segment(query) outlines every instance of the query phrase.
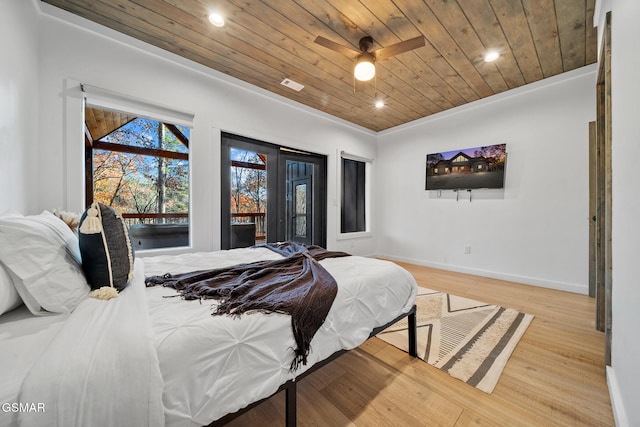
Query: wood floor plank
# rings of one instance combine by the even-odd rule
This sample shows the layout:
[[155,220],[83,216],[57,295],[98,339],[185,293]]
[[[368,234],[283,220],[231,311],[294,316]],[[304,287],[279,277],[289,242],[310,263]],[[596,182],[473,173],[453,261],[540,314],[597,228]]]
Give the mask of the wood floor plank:
[[[391,367],[380,363],[378,358],[372,357],[365,351],[354,351],[335,361],[345,367],[356,365],[362,366],[361,371],[367,373],[363,381],[375,391],[371,399],[374,403],[380,399],[386,404],[391,404],[401,408],[418,421],[427,420],[433,425],[453,426],[462,411],[462,408],[443,398],[436,392],[426,389]],[[377,339],[371,341],[382,341]]]
[[[582,295],[407,264],[399,263],[413,274],[420,286],[517,309],[536,316],[516,347],[493,393],[487,394],[472,387],[376,338],[347,353],[298,383],[298,422],[300,426],[347,426],[351,427],[388,426],[566,426],[614,426],[604,367],[604,335],[595,330],[593,299]],[[228,424],[234,426],[284,426],[284,398],[279,394]]]

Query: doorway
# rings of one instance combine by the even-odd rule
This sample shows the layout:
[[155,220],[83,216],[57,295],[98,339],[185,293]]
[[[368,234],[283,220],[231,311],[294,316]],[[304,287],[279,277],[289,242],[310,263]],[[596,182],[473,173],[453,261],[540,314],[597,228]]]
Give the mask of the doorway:
[[606,17],[603,32],[602,48],[599,60],[600,66],[597,79],[596,90],[597,105],[596,122],[591,132],[594,137],[590,138],[590,158],[592,174],[590,188],[590,216],[591,224],[589,277],[590,285],[590,295],[596,296],[596,328],[605,333],[605,362],[607,366],[611,364],[612,305],[611,301],[612,289],[612,252],[611,248],[612,220],[612,192],[611,147],[612,138],[611,115],[611,12]]
[[258,243],[282,241],[291,241],[307,244],[326,245],[326,156],[301,151],[223,132],[221,148],[221,249],[227,249],[251,246]]

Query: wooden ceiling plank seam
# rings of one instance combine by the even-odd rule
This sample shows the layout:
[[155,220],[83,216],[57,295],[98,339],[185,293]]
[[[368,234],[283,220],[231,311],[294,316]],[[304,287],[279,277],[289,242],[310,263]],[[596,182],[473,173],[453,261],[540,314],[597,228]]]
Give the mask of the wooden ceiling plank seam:
[[[510,89],[525,84],[525,80],[512,52],[509,48],[508,42],[499,22],[487,0],[456,0],[459,6],[469,21],[471,25],[487,50],[495,50],[499,52],[500,56],[498,60],[494,62],[495,66]],[[484,63],[484,57],[480,60]]]
[[480,99],[479,95],[474,91],[468,83],[456,70],[452,68],[451,64],[437,52],[434,46],[429,41],[425,47],[418,52],[413,53],[426,63],[433,72],[432,76],[435,76],[436,81],[432,83],[428,83],[437,91],[445,96],[448,94],[450,87],[459,97],[446,97],[454,105],[460,105]]
[[562,50],[563,66],[564,72],[569,71],[579,67],[585,64],[585,55],[584,44],[586,38],[584,12],[585,1],[581,2],[574,0],[555,0],[556,15],[558,20],[559,35],[560,45]]
[[[267,54],[265,50],[274,44],[265,39],[261,38],[263,44],[259,46],[249,43],[244,39],[258,40],[260,39],[250,37],[245,33],[238,32],[236,28],[245,28],[240,25],[227,25],[233,29],[227,28],[218,35],[222,36],[213,42],[218,44],[226,49],[239,52],[251,57],[268,61],[264,63],[275,69],[280,69],[281,73],[273,80],[279,82],[281,78],[288,76],[295,80],[298,77],[303,74],[303,70],[298,69],[294,70],[295,74],[283,72],[282,67],[287,65],[280,61],[275,63],[270,59],[277,58],[283,58],[284,55]],[[190,34],[182,34],[178,32],[171,32],[176,36],[193,41],[205,36],[195,30],[189,30],[194,32],[193,37],[185,37]],[[164,19],[171,19],[181,24],[191,19],[191,16],[181,20],[174,10],[171,18],[164,14],[160,14]],[[169,0],[167,3],[179,9],[178,5],[182,2],[171,3]],[[347,83],[343,81],[346,87],[335,88],[342,90],[348,88]],[[149,9],[149,13],[155,13],[155,12]],[[145,2],[149,4],[152,3],[148,0]],[[259,37],[258,33],[252,33]],[[277,52],[283,54],[286,52]]]
[[425,9],[421,20],[424,27],[423,31],[432,31],[426,35],[436,50],[467,83],[480,99],[495,94],[493,89],[486,79],[474,65],[470,60],[465,50],[453,36],[453,32],[449,30],[447,19],[438,15],[432,6],[437,4],[432,3],[427,0],[423,0]]
[[595,11],[595,0],[586,0],[585,23],[586,34],[585,45],[585,65],[593,64],[597,62],[597,28],[593,24],[593,19]]
[[[450,108],[454,105],[440,93],[431,86],[420,86],[415,84],[417,81],[422,80],[420,76],[404,63],[404,59],[396,58],[389,59],[376,63],[376,78],[380,81],[392,80],[396,82],[402,82],[402,87],[405,88],[404,95],[409,97],[420,104],[424,108],[428,114],[445,109]],[[406,54],[411,56],[411,53]]]
[[[87,4],[83,1],[80,6],[82,11],[73,12],[83,16],[82,13],[86,14],[87,19],[91,19],[124,34],[128,34],[150,44],[179,55],[185,56],[184,49],[177,49],[175,42],[157,39],[152,37],[136,28],[132,28],[124,24],[119,20],[111,19],[97,13],[82,9]],[[386,124],[390,126],[395,126],[394,121],[384,121],[372,122],[367,115],[361,119],[354,108],[344,108],[338,103],[334,103],[332,109],[318,108],[320,110],[360,125],[368,129],[379,128],[384,129]],[[290,90],[281,85],[269,85],[252,75],[242,72],[238,78],[256,86],[263,88],[281,96],[292,99],[306,105],[317,108],[315,105],[310,105],[307,97],[298,96],[298,93],[290,94]],[[212,61],[209,57],[203,57],[191,52],[194,61],[213,68],[233,77],[238,76],[239,72],[235,61],[221,55],[215,55],[224,62]],[[241,68],[250,69],[258,64],[244,64]],[[249,62],[251,58],[235,58]],[[73,0],[64,0],[68,2],[73,2]]]
[[427,40],[442,57],[450,64],[452,69],[471,87],[480,99],[493,94],[491,89],[474,67],[464,69],[464,65],[468,65],[468,61],[460,51],[460,48],[455,41],[451,38],[442,24],[427,5],[423,2],[423,8],[420,10],[418,3],[412,0],[394,0],[395,3],[425,36]]
[[[431,114],[435,111],[440,110],[427,97],[413,87],[402,80],[395,80],[394,85],[389,85],[386,80],[391,80],[386,77],[380,78],[387,73],[377,72],[377,88],[388,86],[392,88],[386,92],[394,94],[390,99],[396,104],[404,104],[412,110],[411,119],[425,116]],[[316,4],[296,2],[296,5],[306,12],[304,13],[313,18],[312,20],[319,23],[317,30],[322,35],[326,34],[333,39],[340,38],[350,38],[350,35],[343,35],[334,36],[340,29],[330,27],[330,21],[334,20],[331,15],[344,16],[338,11],[333,8],[333,14],[328,14],[327,22],[323,22],[323,18],[313,15],[311,8]],[[350,59],[326,49],[321,49],[322,55],[337,62],[345,61]],[[285,11],[279,2],[269,2],[272,8],[279,10],[283,14]],[[388,70],[389,64],[380,63],[378,66],[379,70]],[[344,25],[351,28],[358,28],[355,23],[350,21]],[[291,14],[290,18],[298,20],[299,14]],[[367,83],[362,85],[367,87],[372,85]],[[348,41],[345,45],[350,45],[352,41]],[[328,30],[319,29],[322,26]],[[387,105],[391,103],[386,99]],[[317,47],[313,48],[317,50],[321,48]],[[301,21],[298,25],[302,25]]]
[[[424,94],[422,90],[416,90],[415,86],[407,82],[388,67],[398,64],[397,62],[386,63],[382,62],[377,65],[383,70],[390,70],[389,73],[399,78],[393,79],[396,90],[402,91],[402,96],[393,98],[399,103],[404,103],[411,99],[417,104],[415,108],[418,113],[426,108],[426,112],[421,115],[428,115],[441,110],[443,108],[434,104],[431,100],[428,94]],[[295,2],[317,21],[322,23],[334,33],[340,30],[337,28],[330,28],[330,22],[336,20],[331,18],[330,14],[324,22],[321,17],[313,15],[311,8],[317,4],[313,2],[307,2],[300,4],[302,2]],[[327,56],[331,55],[334,61],[338,61],[344,57],[327,49],[322,49],[323,55]],[[341,12],[334,8],[334,15],[345,16]],[[360,28],[356,24],[350,21],[348,27]],[[384,85],[387,79],[378,77],[379,82]],[[347,35],[338,34],[340,38],[350,37]],[[405,82],[404,87],[398,84],[399,81]],[[272,1],[272,7],[277,7]],[[420,100],[419,95],[425,95]],[[377,73],[378,76],[383,73]]]
[[[461,104],[467,102],[462,95],[452,86],[447,83],[429,64],[424,57],[423,51],[430,48],[430,44],[408,53],[397,59],[414,73],[415,84],[413,86],[419,90],[421,83],[432,89],[452,106]],[[400,40],[408,40],[419,35],[424,36],[409,20],[399,8],[393,2],[387,2],[360,0],[361,5],[367,8],[379,21],[385,24],[388,30],[395,35]],[[409,62],[404,60],[409,58]]]
[[455,40],[465,58],[468,62],[468,67],[474,67],[494,93],[498,93],[508,90],[508,85],[493,63],[488,66],[479,66],[479,64],[486,65],[483,59],[486,49],[480,38],[456,1],[451,1],[443,2],[439,0],[427,0],[427,4],[448,33],[452,40]]
[[[378,65],[389,71],[398,80],[404,81],[411,87],[413,92],[423,93],[433,106],[428,108],[432,110],[440,111],[450,108],[455,105],[456,99],[450,100],[431,86],[427,84],[424,89],[415,83],[421,81],[427,82],[420,76],[425,63],[419,63],[416,54],[423,48],[419,49],[379,62]],[[347,1],[343,2],[329,0],[334,9],[343,16],[348,16],[353,23],[374,39],[374,49],[391,45],[412,38],[421,33],[407,20],[414,30],[409,38],[400,38],[377,16],[366,7],[358,7],[355,3]],[[414,72],[417,67],[418,71]]]
[[[522,0],[523,8],[528,21],[529,25],[544,78],[558,74],[563,72],[563,68],[558,31],[554,0]],[[550,13],[553,13],[554,19],[549,19]]]
[[[415,89],[411,88],[410,93],[410,94],[414,94],[415,93]],[[439,111],[443,110],[441,109],[443,108],[437,108],[437,111],[435,112]],[[415,116],[415,114],[412,114],[412,116]],[[399,99],[404,99],[402,98],[401,98]],[[415,117],[420,117],[418,116],[417,116]]]
[[[377,87],[379,88],[398,104],[405,105],[411,111],[423,111],[422,116],[431,114],[441,110],[428,99],[419,97],[416,95],[422,92],[416,90],[415,86],[408,83],[389,85],[386,78],[382,78],[377,80]],[[288,16],[290,21],[304,31],[303,22],[306,19],[313,23],[314,21],[319,24],[310,26],[316,29],[316,34],[309,32],[309,38],[312,39],[319,35],[332,37],[333,30],[331,30],[308,11],[301,6],[293,2],[275,2],[269,6],[280,12],[279,13],[284,16]],[[354,61],[330,50],[322,48],[321,55],[328,60],[337,63],[347,63],[347,61],[354,65]],[[352,73],[353,65],[348,69]],[[319,50],[314,43],[313,48]],[[379,66],[385,68],[383,63]],[[402,79],[398,81],[405,83]],[[292,8],[298,8],[293,11]],[[280,6],[288,6],[285,8]]]
[[[229,0],[220,5],[223,12],[232,11],[226,28],[216,29],[208,24],[209,0],[41,0],[194,62],[283,97],[372,130],[379,131],[511,88],[597,62],[597,30],[592,23],[596,0],[421,0]],[[352,59],[326,50],[312,42],[318,34],[351,47],[364,35],[372,35],[377,46],[385,47],[414,37],[421,33],[428,42],[425,46],[379,62],[377,79],[372,83],[362,84],[364,90],[353,95]],[[94,118],[104,132],[126,118],[118,112]],[[500,44],[501,57],[495,63],[485,63],[477,52]],[[278,84],[284,76],[302,82],[306,88],[301,94]],[[384,98],[387,107],[379,111],[371,105],[376,98]]]
[[[233,15],[236,19],[241,18],[245,15],[250,15],[255,17],[264,16],[269,23],[270,28],[274,31],[278,31],[282,36],[283,41],[290,41],[296,45],[289,49],[290,53],[295,54],[299,51],[311,65],[317,68],[320,72],[324,72],[339,79],[349,78],[351,90],[352,88],[353,71],[352,67],[341,67],[335,63],[330,61],[322,61],[322,57],[306,46],[296,41],[296,37],[309,40],[310,42],[311,37],[294,23],[290,21],[287,23],[279,11],[273,9],[261,2],[251,3],[251,10],[243,10],[242,14]],[[378,85],[379,92],[383,98],[396,98],[387,90],[392,88],[387,85]],[[420,115],[413,110],[401,105],[398,109],[402,114],[413,115]],[[240,24],[247,28],[251,25],[243,19]],[[261,28],[256,27],[255,30],[259,35]],[[375,101],[372,99],[367,101],[370,105]],[[296,33],[288,34],[295,29],[299,31]],[[328,68],[323,68],[322,62],[328,62],[324,66]],[[238,4],[232,0],[228,3]],[[278,28],[286,32],[288,33],[281,32]],[[348,62],[342,58],[344,63]],[[288,31],[283,29],[288,27]]]
[[[151,45],[156,46],[171,53],[184,56],[186,54],[185,49],[175,47],[177,43],[159,39],[139,30],[138,28],[134,28],[119,21],[93,11],[82,7],[86,5],[83,1],[77,10],[72,10],[72,12],[119,32],[128,35]],[[201,63],[211,62],[211,68],[218,63],[222,68],[223,64],[201,56],[196,53],[192,53],[201,59],[206,61],[193,61]],[[75,0],[62,0],[67,4]],[[54,5],[56,0],[46,0]],[[221,71],[226,74],[230,72]],[[222,57],[220,54],[216,56]]]
[[[310,63],[306,62],[302,63],[291,61],[293,63],[285,64],[276,59],[272,61],[272,58],[281,58],[286,57],[286,51],[267,40],[263,39],[262,45],[257,47],[245,42],[245,39],[250,40],[259,40],[259,34],[251,32],[256,35],[252,37],[244,32],[252,30],[250,30],[238,24],[236,25],[228,25],[223,37],[239,44],[232,49],[243,52],[247,56],[258,59],[262,58],[262,62],[271,66],[272,68],[281,71],[277,78],[273,79],[274,83],[278,83],[286,76],[302,83],[305,83],[301,76],[309,76],[313,80],[312,85],[316,87],[320,86],[324,81],[311,74],[315,69]],[[180,19],[180,13],[188,13],[182,10],[170,10],[171,18],[160,13],[155,13],[167,19],[172,19],[179,24],[191,18]],[[358,108],[366,108],[366,104],[361,99],[348,98],[344,97],[346,101],[351,103]],[[349,90],[349,86],[345,87],[334,87],[336,91],[342,93]],[[192,32],[195,39],[199,33],[195,30],[187,29],[186,32]],[[145,0],[147,4],[151,4],[155,0]],[[179,37],[182,36],[176,32],[170,31],[175,35]],[[298,65],[307,69],[298,69]],[[393,110],[388,113],[393,115]],[[155,12],[151,11],[149,13],[153,14]],[[190,36],[189,40],[194,40]],[[162,3],[169,4],[167,1]]]
[[[171,37],[168,43],[165,42],[160,46],[152,41],[150,43],[167,50],[171,51],[172,46],[179,44],[177,40],[181,40],[188,48],[190,45],[191,52],[206,50],[202,55],[207,55],[208,50],[201,45],[190,40],[169,32],[168,33]],[[233,59],[235,63],[241,61],[241,66],[251,69],[257,69],[261,68],[266,71],[265,66],[273,66],[272,62],[267,57],[267,62],[260,62],[250,55],[235,55]],[[118,17],[118,22],[122,25],[135,19],[131,12],[127,12],[126,8],[114,6],[108,4],[103,6],[112,8],[114,16]],[[288,95],[284,90],[284,85],[281,90],[279,83],[272,85],[270,81],[266,84],[255,83],[257,81],[265,82],[262,80],[257,80],[254,78],[252,82],[258,86],[284,96]],[[354,107],[359,108],[357,104],[350,103],[351,99],[345,95],[345,100],[340,99],[341,103],[346,101],[347,104],[342,111],[342,113],[353,111]],[[138,20],[127,27],[133,29],[134,27],[137,29],[154,25],[145,20]],[[309,106],[309,100],[307,97],[299,97],[294,94],[297,101]],[[271,68],[277,72],[271,74],[279,76],[283,71]],[[228,75],[234,76],[236,67],[231,69],[235,70]],[[319,108],[315,104],[310,107]],[[126,34],[127,30],[121,30]],[[215,40],[211,43],[217,43]],[[325,111],[321,107],[321,111]],[[155,37],[154,40],[159,40]]]
[[543,78],[542,70],[537,55],[528,23],[524,15],[524,10],[521,1],[488,0],[504,32],[510,47],[513,52],[525,79],[526,83],[537,81]]
[[325,0],[318,1],[300,0],[294,0],[292,1],[305,10],[319,22],[330,30],[330,36],[337,36],[342,38],[347,46],[353,47],[356,51],[360,51],[358,41],[363,37],[368,35],[356,24],[347,17],[341,13],[334,7]]
[[[353,118],[349,116],[353,113],[351,108],[342,111],[342,114],[337,116],[353,122]],[[184,50],[176,53],[173,47],[176,43],[174,42],[158,46],[160,47],[178,54],[184,54]],[[274,89],[254,81],[253,83],[260,87],[266,87],[267,89],[284,96],[288,95],[283,93],[282,89],[278,88]],[[112,21],[111,27],[125,33],[131,33],[122,27],[120,21]],[[316,105],[310,104],[308,99],[306,97],[297,100],[305,105],[309,105],[315,108],[319,107]],[[158,43],[154,43],[154,40],[149,40],[149,37],[145,35],[138,35],[139,38],[153,44],[158,45]],[[375,128],[380,129],[381,128],[380,119],[375,123]],[[406,122],[406,119],[399,121],[396,120],[392,122],[393,124]],[[371,126],[359,123],[357,119],[354,123],[363,125],[365,127],[371,128]],[[205,61],[199,61],[202,63],[211,66],[212,64]],[[227,72],[227,74],[232,75],[237,74],[237,72]],[[322,111],[332,112],[324,108],[318,108]],[[335,114],[338,109],[334,109],[333,113]],[[115,26],[113,22],[117,22]]]
[[[253,82],[256,86],[261,87],[284,96],[288,95],[283,85],[280,89],[280,85],[271,85],[272,82],[268,82],[268,84],[264,84],[264,81],[256,80],[254,78]],[[249,56],[243,56],[243,58],[239,58],[239,56],[235,56],[234,59],[243,59],[246,61],[251,61],[254,63],[244,64],[245,65],[240,64],[243,68],[245,67],[250,69],[259,67],[262,65]],[[176,42],[171,43],[158,46],[167,50],[171,51],[173,46],[177,44]],[[232,67],[228,63],[229,70],[228,74],[232,76],[237,73],[236,68]],[[298,98],[297,101],[307,101],[302,103],[309,106],[309,100],[305,98]],[[343,113],[353,110],[353,106],[349,106],[349,107],[339,111]],[[203,50],[202,46],[198,45],[192,44],[192,49],[195,45],[196,50]],[[205,61],[200,61],[204,66],[208,63]],[[192,42],[189,39],[184,41],[188,44]],[[221,56],[226,59],[230,59],[226,56]],[[221,58],[220,54],[215,56]],[[207,55],[204,51],[203,54]],[[152,41],[151,44],[155,44]]]

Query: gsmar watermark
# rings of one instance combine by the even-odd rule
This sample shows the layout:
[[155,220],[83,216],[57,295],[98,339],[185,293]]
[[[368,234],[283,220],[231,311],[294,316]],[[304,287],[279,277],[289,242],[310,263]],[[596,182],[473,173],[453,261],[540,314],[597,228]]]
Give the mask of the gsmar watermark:
[[12,403],[3,403],[0,408],[2,412],[7,413],[44,413],[46,410],[45,404],[40,402],[36,403],[21,402],[19,403],[16,402]]

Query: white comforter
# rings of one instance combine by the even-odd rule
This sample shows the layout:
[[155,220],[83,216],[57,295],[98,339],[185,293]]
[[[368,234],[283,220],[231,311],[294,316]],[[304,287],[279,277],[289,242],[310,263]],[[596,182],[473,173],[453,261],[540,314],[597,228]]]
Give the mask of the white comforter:
[[331,258],[320,262],[338,282],[338,293],[325,322],[313,339],[307,365],[295,372],[289,370],[295,346],[289,315],[252,313],[239,317],[211,316],[213,301],[185,301],[176,296],[175,290],[160,287],[144,289],[144,276],[168,273],[178,273],[281,257],[265,248],[154,257],[136,261],[134,281],[115,299],[106,302],[87,298],[72,314],[24,380],[20,394],[20,402],[46,402],[46,413],[21,413],[19,419],[21,425],[86,426],[90,425],[181,426],[204,425],[274,393],[279,386],[339,350],[354,348],[366,340],[372,330],[409,311],[414,303],[417,287],[414,279],[407,271],[390,262],[360,257]]
[[[285,315],[253,313],[237,318],[225,316],[211,316],[213,301],[188,301],[163,297],[177,294],[173,289],[159,288],[148,288],[149,309],[155,334],[156,348],[164,381],[164,399],[166,424],[172,426],[189,426],[204,425],[274,393],[280,385],[339,350],[357,347],[368,338],[372,330],[389,322],[401,314],[409,311],[414,303],[417,287],[415,280],[407,271],[390,262],[355,256],[342,258],[330,258],[319,262],[338,282],[338,293],[326,320],[313,339],[307,365],[295,372],[290,371],[295,343],[291,329],[290,317]],[[152,275],[178,273],[268,259],[276,259],[281,256],[266,248],[248,248],[219,252],[145,258],[145,274]]]
[[[107,301],[88,298],[81,303],[63,324],[60,330],[24,379],[18,400],[30,409],[18,413],[18,424],[24,426],[58,426],[62,427],[101,426],[160,426],[165,423],[162,402],[162,381],[146,302],[143,265],[141,261],[136,261],[134,273],[137,278],[117,298]],[[38,404],[42,405],[43,411],[38,411]]]

